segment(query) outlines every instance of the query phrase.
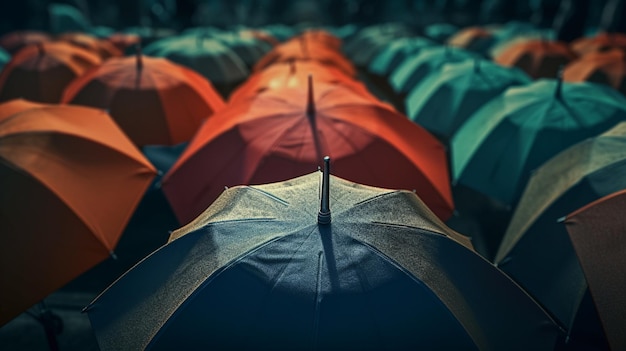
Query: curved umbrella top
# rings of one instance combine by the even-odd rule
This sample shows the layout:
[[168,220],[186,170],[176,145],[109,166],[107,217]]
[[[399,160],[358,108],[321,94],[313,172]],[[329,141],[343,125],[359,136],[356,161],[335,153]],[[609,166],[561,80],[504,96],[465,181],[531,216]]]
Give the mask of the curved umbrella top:
[[21,30],[19,31],[13,31],[5,34],[0,37],[0,47],[4,49],[11,54],[14,54],[27,45],[48,42],[52,40],[52,37],[47,33],[39,31],[31,30]]
[[[242,60],[249,69],[261,58],[274,47],[266,42],[258,39],[251,35],[244,35],[240,32],[235,33],[231,32],[221,32],[209,36],[209,38],[215,39],[221,42],[235,52]],[[197,40],[203,40],[197,36],[196,36]]]
[[[341,39],[335,35],[328,31],[321,29],[306,29],[296,36],[310,42],[320,43],[324,44],[331,49],[338,51],[340,51],[342,47],[343,43]],[[291,40],[297,40],[292,38]]]
[[71,44],[85,49],[97,54],[104,60],[114,57],[121,57],[124,53],[116,47],[110,42],[82,32],[70,32],[59,35],[56,39],[60,41],[67,42]]
[[207,80],[196,72],[163,58],[143,57],[139,54],[134,57],[114,58],[109,60],[73,82],[67,88],[63,97],[63,102],[107,109],[118,124],[136,145],[142,146],[150,144],[171,145],[190,140],[203,122],[217,111],[224,107],[224,101]]
[[333,176],[329,177],[331,224],[318,224],[320,172],[279,183],[230,188],[192,223],[172,233],[170,242],[130,270],[85,308],[102,349],[168,349],[184,338],[187,346],[199,348],[331,350],[376,349],[459,349],[498,350],[513,347],[552,350],[559,331],[543,310],[506,276],[466,246],[466,240],[443,225],[412,192],[367,187]]
[[372,73],[383,76],[388,75],[405,60],[409,56],[417,55],[422,49],[435,46],[435,42],[429,39],[422,37],[407,37],[403,38],[398,38],[391,41],[383,48],[380,51],[371,61],[367,69]]
[[2,179],[0,195],[0,216],[1,244],[0,265],[12,269],[3,269],[0,275],[2,307],[0,311],[0,325],[4,323],[96,264],[107,258],[113,251],[131,215],[156,174],[155,169],[104,111],[79,106],[46,105],[24,110],[0,121],[0,175]]
[[607,130],[626,118],[626,98],[612,88],[590,83],[570,83],[554,80],[542,79],[532,84],[510,88],[475,113],[457,132],[452,138],[451,153],[453,181],[464,184],[506,205],[515,206],[532,171],[557,153],[578,142]]
[[11,116],[20,112],[34,108],[49,106],[46,104],[40,103],[27,100],[23,99],[14,99],[1,103],[0,104],[0,123],[5,119]]
[[412,33],[406,26],[398,24],[390,24],[373,25],[363,28],[347,41],[343,49],[344,53],[349,57],[356,66],[363,67],[368,67],[372,61],[386,46],[389,42],[400,38],[409,37]]
[[599,52],[616,49],[626,50],[626,36],[622,33],[616,33],[600,32],[595,35],[590,37],[581,38],[575,41],[570,44],[572,51],[582,56],[594,52]]
[[76,78],[84,74],[89,69],[99,65],[102,61],[100,57],[88,51],[66,43],[55,42],[27,46],[15,55],[0,74],[0,101],[5,101],[16,98],[23,98],[33,101],[52,103],[60,102],[63,91],[68,84]]
[[575,59],[576,55],[572,52],[566,43],[541,39],[522,41],[508,47],[497,55],[494,59],[495,62],[505,66],[514,66],[523,70],[530,76],[535,79],[542,78],[555,78],[559,70],[564,66]]
[[626,95],[626,51],[619,49],[611,49],[611,50],[600,52],[592,52],[585,55],[567,65],[563,72],[563,80],[574,82],[587,81],[609,85]]
[[478,58],[472,61],[445,64],[438,74],[432,74],[428,76],[408,93],[406,99],[406,106],[407,116],[412,120],[443,139],[448,140],[471,115],[484,105],[510,87],[518,85],[530,84],[531,80],[523,71],[498,65],[489,61]]
[[236,53],[221,42],[217,40],[208,38],[191,36],[177,36],[159,40],[152,43],[143,49],[145,54],[151,56],[164,57],[169,59],[174,62],[181,64],[198,72],[208,79],[212,83],[216,85],[227,84],[237,84],[248,78],[249,72],[244,62]]
[[241,100],[228,106],[205,123],[173,167],[164,177],[163,189],[181,223],[188,223],[217,198],[225,186],[274,182],[305,174],[316,168],[320,159],[326,154],[334,158],[336,175],[365,184],[400,189],[415,190],[437,215],[444,219],[449,217],[453,208],[444,147],[431,135],[386,104],[359,94],[342,85],[316,84],[313,95],[308,95],[306,90],[294,88],[272,89],[260,94],[254,99]]
[[[541,303],[564,325],[570,329],[587,285],[564,227],[558,220],[578,208],[601,197],[626,188],[626,122],[622,122],[604,133],[577,143],[554,156],[533,172],[505,233],[495,258],[497,264]],[[553,281],[548,286],[545,281]]]
[[435,47],[429,47],[419,51],[417,55],[407,57],[395,70],[393,70],[389,79],[391,85],[397,93],[407,93],[412,89],[429,74],[440,69],[444,64],[448,63],[459,62],[476,59],[478,56],[463,49],[448,47],[437,46]]
[[622,212],[626,205],[625,191],[623,190],[606,196],[568,214],[564,222],[568,233],[580,261],[607,338],[612,351],[626,348],[626,338],[623,332],[626,314],[624,297],[623,292],[626,288],[626,284],[624,268],[626,264],[623,253],[626,248],[626,242],[623,234],[626,230],[626,224]]

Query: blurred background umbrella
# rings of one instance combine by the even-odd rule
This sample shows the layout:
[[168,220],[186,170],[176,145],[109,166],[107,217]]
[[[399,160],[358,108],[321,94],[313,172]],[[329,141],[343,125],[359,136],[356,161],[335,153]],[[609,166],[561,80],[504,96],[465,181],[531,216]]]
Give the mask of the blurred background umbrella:
[[412,32],[408,27],[397,23],[388,23],[386,24],[374,25],[363,28],[347,40],[342,48],[347,57],[358,67],[367,68],[376,55],[392,40],[411,36]]
[[491,100],[499,95],[509,87],[531,83],[530,78],[521,70],[504,67],[483,59],[476,58],[472,61],[445,64],[438,73],[430,75],[416,85],[406,98],[406,106],[407,116],[412,120],[440,138],[444,143],[448,143],[450,138],[463,123],[476,111]]
[[571,43],[571,49],[580,56],[595,52],[600,52],[612,49],[617,49],[626,50],[626,33],[613,33],[601,32],[593,36],[583,37]]
[[29,30],[21,30],[19,31],[12,31],[5,34],[0,37],[0,47],[1,47],[11,54],[14,54],[21,49],[26,46],[32,44],[42,43],[50,41],[52,39],[50,34],[41,31]]
[[623,210],[626,206],[625,191],[619,191],[597,200],[569,214],[565,220],[565,226],[580,261],[606,334],[611,350],[618,350],[626,348],[626,337],[623,332],[623,327],[626,322],[626,303],[623,292],[626,288],[626,272],[623,271],[626,264],[624,253],[626,249],[626,241],[624,237],[626,226]]
[[626,118],[626,100],[623,95],[611,88],[591,83],[569,83],[558,80],[543,79],[531,84],[507,89],[504,93],[474,113],[452,138],[451,147],[452,179],[454,183],[472,188],[504,204],[514,208],[527,182],[531,172],[557,153],[576,143],[605,131]]
[[479,54],[485,57],[489,57],[489,51],[492,45],[496,42],[496,38],[494,34],[486,29],[478,26],[470,26],[472,27],[467,27],[460,30],[446,40],[446,44],[450,46],[457,47]]
[[231,49],[218,40],[203,37],[181,36],[177,36],[156,41],[149,45],[143,50],[145,55],[166,58],[174,62],[187,67],[201,74],[211,82],[224,98],[228,97],[231,91],[248,77],[249,72],[243,60]]
[[0,230],[8,235],[1,235],[0,276],[2,287],[0,294],[0,325],[4,324],[32,305],[112,254],[120,235],[137,204],[156,173],[150,164],[132,144],[104,111],[77,106],[43,106],[22,111],[0,121],[0,175],[3,180],[0,193]]
[[10,61],[11,57],[11,56],[8,52],[1,48],[0,49],[0,72],[1,72],[4,66]]
[[142,57],[140,52],[134,57],[114,58],[108,60],[100,66],[82,77],[72,82],[65,91],[63,102],[107,109],[115,121],[136,145],[141,146],[150,144],[173,145],[190,140],[205,120],[224,107],[224,101],[207,80],[196,72],[163,58]]
[[586,81],[608,85],[618,90],[626,95],[626,51],[618,49],[612,49],[601,52],[591,52],[568,64],[563,71],[563,78],[565,81],[576,82]]
[[22,98],[38,102],[55,103],[60,102],[64,90],[71,81],[82,75],[89,69],[99,65],[102,61],[100,57],[84,49],[65,43],[56,42],[31,45],[19,51],[4,68],[0,74],[0,102],[16,98]]
[[451,37],[460,30],[458,27],[452,24],[448,23],[433,23],[426,26],[423,31],[425,36],[439,43],[445,43],[447,39]]
[[514,66],[519,68],[526,72],[529,76],[535,79],[542,78],[555,78],[560,68],[575,59],[576,55],[571,51],[566,43],[541,39],[529,40],[520,42],[505,49],[494,58],[495,62],[508,67]]
[[[566,149],[547,161],[533,173],[523,194],[506,231],[494,261],[502,270],[515,280],[552,314],[562,325],[571,330],[575,322],[577,312],[580,308],[587,285],[578,261],[565,229],[558,219],[579,208],[604,196],[626,188],[626,123],[622,122],[604,133],[580,142]],[[594,330],[588,325],[583,330]],[[592,323],[588,320],[576,323]]]
[[336,174],[347,179],[370,185],[399,189],[415,190],[435,214],[445,219],[450,216],[453,206],[451,198],[447,163],[444,148],[433,136],[401,115],[388,105],[361,95],[341,85],[316,84],[315,91],[295,88],[272,89],[260,94],[254,99],[241,100],[230,105],[207,121],[163,180],[163,189],[181,224],[188,223],[217,198],[225,186],[256,184],[285,180],[308,173],[315,168],[322,156],[327,154],[334,158]]
[[85,49],[98,55],[104,60],[114,57],[120,57],[123,53],[109,41],[100,39],[94,36],[79,32],[67,32],[69,33],[64,33],[57,36],[57,40],[63,41]]
[[123,349],[168,349],[183,342],[191,348],[360,350],[367,349],[475,349],[482,350],[517,349],[552,350],[559,331],[544,311],[508,278],[471,250],[467,239],[449,229],[411,192],[368,187],[324,174],[320,209],[320,172],[279,183],[231,188],[190,224],[172,233],[170,242],[129,271],[94,300],[86,309],[102,350]]
[[368,71],[379,76],[387,76],[404,61],[407,57],[417,55],[422,49],[435,46],[435,42],[429,39],[422,37],[406,37],[402,38],[396,38],[387,43],[372,59],[368,67]]

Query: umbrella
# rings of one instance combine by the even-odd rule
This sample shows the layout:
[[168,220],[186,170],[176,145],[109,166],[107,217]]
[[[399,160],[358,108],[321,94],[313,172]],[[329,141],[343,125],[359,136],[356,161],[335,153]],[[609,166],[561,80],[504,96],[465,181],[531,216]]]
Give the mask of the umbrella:
[[259,93],[266,90],[288,87],[299,87],[303,89],[307,88],[308,80],[308,76],[312,75],[317,82],[320,82],[343,85],[363,95],[376,99],[368,90],[364,84],[347,75],[342,71],[332,66],[328,66],[314,61],[291,61],[287,62],[275,63],[267,68],[254,74],[238,87],[230,96],[229,101],[235,101],[240,99],[254,96]]
[[34,102],[22,99],[14,99],[0,104],[0,124],[4,118],[5,119],[19,112],[34,108],[41,107],[45,107],[46,104]]
[[572,62],[566,66],[563,73],[563,77],[565,81],[577,82],[586,81],[609,85],[626,95],[626,51],[618,49],[613,49],[602,52],[591,52]]
[[156,41],[145,47],[144,53],[149,56],[163,57],[192,69],[206,77],[216,88],[220,92],[223,97],[227,97],[234,87],[238,85],[248,77],[249,71],[243,61],[235,52],[218,40],[203,37],[183,36],[181,37],[173,37]]
[[626,230],[626,224],[624,220],[623,211],[626,205],[624,190],[608,195],[569,214],[565,220],[565,225],[587,280],[610,346],[612,350],[621,350],[626,348],[626,338],[622,328],[626,323],[626,302],[623,293],[626,289],[626,271],[624,273],[626,244],[624,237]]
[[100,39],[94,36],[80,32],[72,32],[59,35],[57,39],[61,41],[66,42],[79,47],[85,49],[98,55],[104,60],[106,60],[112,57],[119,57],[123,55],[123,52],[116,47],[109,41]]
[[368,69],[371,73],[381,76],[387,76],[408,57],[416,55],[423,49],[435,46],[435,43],[429,39],[421,37],[407,37],[403,38],[398,38],[388,42],[385,47],[381,49],[379,53],[372,59]]
[[532,171],[559,152],[576,143],[605,131],[626,118],[626,98],[612,88],[592,83],[569,83],[558,80],[541,79],[532,84],[518,87],[512,87],[473,114],[451,139],[451,158],[453,182],[464,185],[490,197],[505,205],[514,206],[517,202]]
[[6,50],[9,54],[14,54],[27,45],[47,42],[51,40],[50,35],[44,32],[31,30],[23,30],[19,31],[13,31],[5,34],[0,37],[0,47]]
[[497,39],[493,33],[482,27],[472,26],[460,30],[446,40],[446,44],[450,46],[462,48],[480,54],[484,56],[488,56],[489,50],[496,41]]
[[172,233],[169,242],[126,273],[85,308],[102,350],[127,349],[171,349],[182,343],[191,349],[356,350],[406,349],[481,350],[552,350],[559,331],[547,315],[517,286],[501,272],[470,249],[467,239],[449,229],[411,192],[368,187],[323,173],[321,207],[319,195],[321,172],[316,172],[280,183],[230,188],[192,223]]
[[408,37],[412,34],[408,27],[402,24],[389,23],[369,26],[362,29],[347,41],[343,49],[345,54],[349,57],[356,66],[363,67],[368,67],[372,61],[391,40]]
[[0,49],[0,72],[2,72],[3,67],[10,61],[11,57],[11,56],[8,52],[1,48]]
[[141,43],[141,38],[139,35],[127,33],[120,32],[116,32],[103,39],[104,40],[109,42],[115,46],[120,52],[125,52],[129,49],[134,48]]
[[32,45],[20,50],[11,60],[0,74],[0,101],[5,101],[16,98],[23,98],[34,101],[52,103],[60,102],[63,91],[70,82],[83,74],[89,69],[101,64],[100,57],[86,50],[64,43],[57,42]]
[[356,74],[356,70],[351,62],[344,56],[340,52],[330,48],[325,43],[317,43],[297,36],[296,38],[275,47],[256,63],[253,68],[253,72],[258,72],[276,63],[294,61],[316,61],[326,65],[335,67],[341,70],[347,75],[354,77]]
[[205,123],[176,163],[165,176],[161,185],[181,224],[187,223],[201,213],[228,186],[255,184],[280,181],[309,173],[325,153],[335,159],[336,174],[353,181],[369,185],[400,189],[415,190],[437,215],[443,218],[449,217],[453,207],[449,185],[447,164],[444,147],[434,137],[386,104],[361,95],[342,85],[317,84],[314,93],[310,82],[308,91],[297,88],[272,89],[259,94],[253,99],[240,100],[228,106]]
[[579,264],[564,227],[556,221],[580,207],[601,197],[626,188],[626,123],[622,122],[603,134],[580,142],[566,149],[547,161],[532,174],[504,236],[494,261],[504,271],[521,285],[551,312],[560,323],[569,329],[573,325],[576,312],[579,308],[587,285]]
[[248,69],[252,68],[256,62],[272,49],[271,45],[264,41],[259,40],[251,35],[245,35],[240,32],[235,33],[231,32],[224,32],[211,35],[208,37],[218,40],[235,52],[242,60]]
[[612,49],[617,49],[626,50],[626,34],[622,33],[614,33],[600,32],[593,36],[581,38],[571,43],[570,48],[576,53],[582,56],[594,52],[600,52]]
[[311,42],[319,43],[323,44],[329,48],[337,51],[341,50],[342,46],[342,40],[328,31],[320,29],[307,29],[298,35],[298,37]]
[[440,43],[444,43],[449,38],[459,31],[459,29],[457,26],[447,23],[432,23],[434,24],[427,25],[424,29],[424,33],[426,37],[430,38],[435,41]]
[[448,47],[436,46],[438,47],[425,48],[416,55],[407,57],[391,74],[389,81],[394,90],[399,93],[407,93],[411,90],[430,73],[437,71],[445,64],[477,59],[479,57],[466,50]]
[[510,87],[527,84],[531,82],[530,78],[521,70],[504,67],[482,59],[475,59],[474,62],[469,61],[445,64],[438,74],[429,75],[412,90],[405,99],[407,114],[409,118],[440,138],[447,142],[456,131],[475,111]]
[[73,82],[68,86],[63,97],[63,102],[107,109],[118,124],[136,145],[141,146],[149,144],[171,145],[190,140],[203,122],[215,112],[223,108],[224,103],[221,97],[206,79],[190,69],[161,58],[142,57],[140,52],[134,57],[114,58],[108,60],[99,67]]
[[0,121],[0,177],[2,181],[0,195],[0,269],[0,325],[4,324],[32,305],[112,254],[121,233],[144,192],[156,174],[155,170],[132,144],[104,111],[79,106],[45,106],[22,111]]
[[541,39],[523,41],[508,47],[497,55],[493,60],[502,65],[510,67],[513,66],[518,67],[524,71],[530,76],[535,79],[542,78],[553,78],[557,76],[559,69],[575,59],[576,55],[570,50],[566,43],[557,41],[552,41]]

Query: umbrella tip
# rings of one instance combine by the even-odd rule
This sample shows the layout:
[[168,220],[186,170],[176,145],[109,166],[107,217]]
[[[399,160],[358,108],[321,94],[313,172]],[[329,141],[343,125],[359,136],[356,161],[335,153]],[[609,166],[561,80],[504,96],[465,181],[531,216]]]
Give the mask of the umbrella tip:
[[309,118],[314,118],[316,110],[315,109],[314,97],[313,84],[313,79],[312,74],[308,74],[308,91],[307,106],[306,113]]
[[327,225],[331,223],[331,215],[329,203],[329,188],[330,176],[330,157],[325,155],[324,159],[324,165],[322,181],[322,191],[321,198],[320,209],[318,213],[318,224],[323,225]]

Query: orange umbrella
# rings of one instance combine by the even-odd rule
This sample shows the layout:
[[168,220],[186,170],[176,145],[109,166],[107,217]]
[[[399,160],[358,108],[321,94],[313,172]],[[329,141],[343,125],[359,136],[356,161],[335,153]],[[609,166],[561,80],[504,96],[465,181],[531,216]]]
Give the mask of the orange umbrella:
[[565,225],[585,275],[611,350],[626,350],[626,335],[623,330],[626,323],[626,266],[626,219],[623,212],[626,207],[626,191],[622,190],[595,201],[568,215],[565,219]]
[[367,89],[365,85],[349,76],[342,71],[335,67],[324,65],[318,62],[312,61],[290,61],[284,62],[276,63],[263,70],[256,73],[251,76],[230,95],[229,101],[233,101],[252,96],[269,89],[274,89],[288,87],[299,87],[306,89],[309,74],[313,76],[316,82],[320,82],[343,85],[363,95],[376,99]]
[[0,104],[0,123],[4,119],[9,117],[15,114],[29,109],[48,106],[47,104],[38,103],[22,99],[14,99]]
[[260,94],[254,99],[241,100],[228,106],[205,123],[162,181],[163,190],[180,222],[184,224],[192,220],[217,198],[226,186],[275,182],[309,173],[316,168],[323,155],[329,155],[334,161],[334,174],[345,179],[369,185],[389,188],[414,190],[437,216],[447,220],[453,209],[445,150],[442,144],[429,133],[385,104],[362,96],[341,85],[318,84],[313,95],[312,86],[308,91],[296,88],[271,89]]
[[576,56],[564,42],[551,41],[539,39],[520,42],[510,46],[496,56],[494,60],[498,63],[505,66],[516,66],[523,70],[530,76],[535,79],[542,78],[555,78],[560,68],[576,58]]
[[8,52],[14,54],[27,45],[47,42],[51,40],[51,37],[47,33],[38,31],[27,31],[14,31],[3,35],[0,39],[0,46]]
[[317,61],[323,64],[336,67],[341,70],[346,74],[353,77],[357,74],[353,65],[344,55],[322,43],[317,43],[301,38],[290,41],[277,46],[269,52],[261,59],[257,63],[253,68],[253,72],[258,72],[276,63],[295,60],[300,61]]
[[341,49],[342,43],[341,39],[336,36],[325,30],[319,29],[310,29],[306,30],[296,37],[289,40],[305,40],[311,43],[315,43],[322,44],[333,50],[340,51]]
[[150,144],[171,145],[190,140],[202,123],[216,111],[224,106],[223,100],[213,87],[209,81],[196,72],[163,58],[142,57],[139,53],[136,57],[112,58],[68,86],[63,97],[62,102],[107,109],[118,124],[136,145],[141,146]]
[[571,49],[580,56],[593,52],[604,51],[615,48],[619,49],[626,50],[626,34],[620,33],[613,33],[601,32],[594,36],[581,38],[571,43]]
[[0,325],[4,324],[35,303],[111,255],[131,215],[157,172],[154,168],[127,138],[104,111],[85,107],[56,105],[25,110],[0,121],[0,234]]
[[108,42],[112,44],[122,53],[128,49],[140,43],[141,43],[141,38],[138,34],[124,33],[119,32],[111,35],[104,39],[103,40]]
[[85,49],[98,55],[104,60],[114,57],[119,57],[123,55],[123,52],[116,47],[112,42],[106,40],[102,40],[98,38],[84,33],[74,32],[64,33],[57,37],[57,39]]
[[576,82],[587,81],[609,85],[625,94],[626,94],[626,51],[618,49],[610,49],[612,50],[601,52],[592,52],[585,55],[567,65],[564,70],[563,77],[565,81]]
[[102,63],[100,57],[83,49],[64,43],[44,43],[28,46],[18,52],[4,68],[0,75],[0,101],[5,101],[16,98],[24,98],[32,101],[52,103],[56,103],[60,101],[64,89],[71,81],[85,73],[89,69]]

